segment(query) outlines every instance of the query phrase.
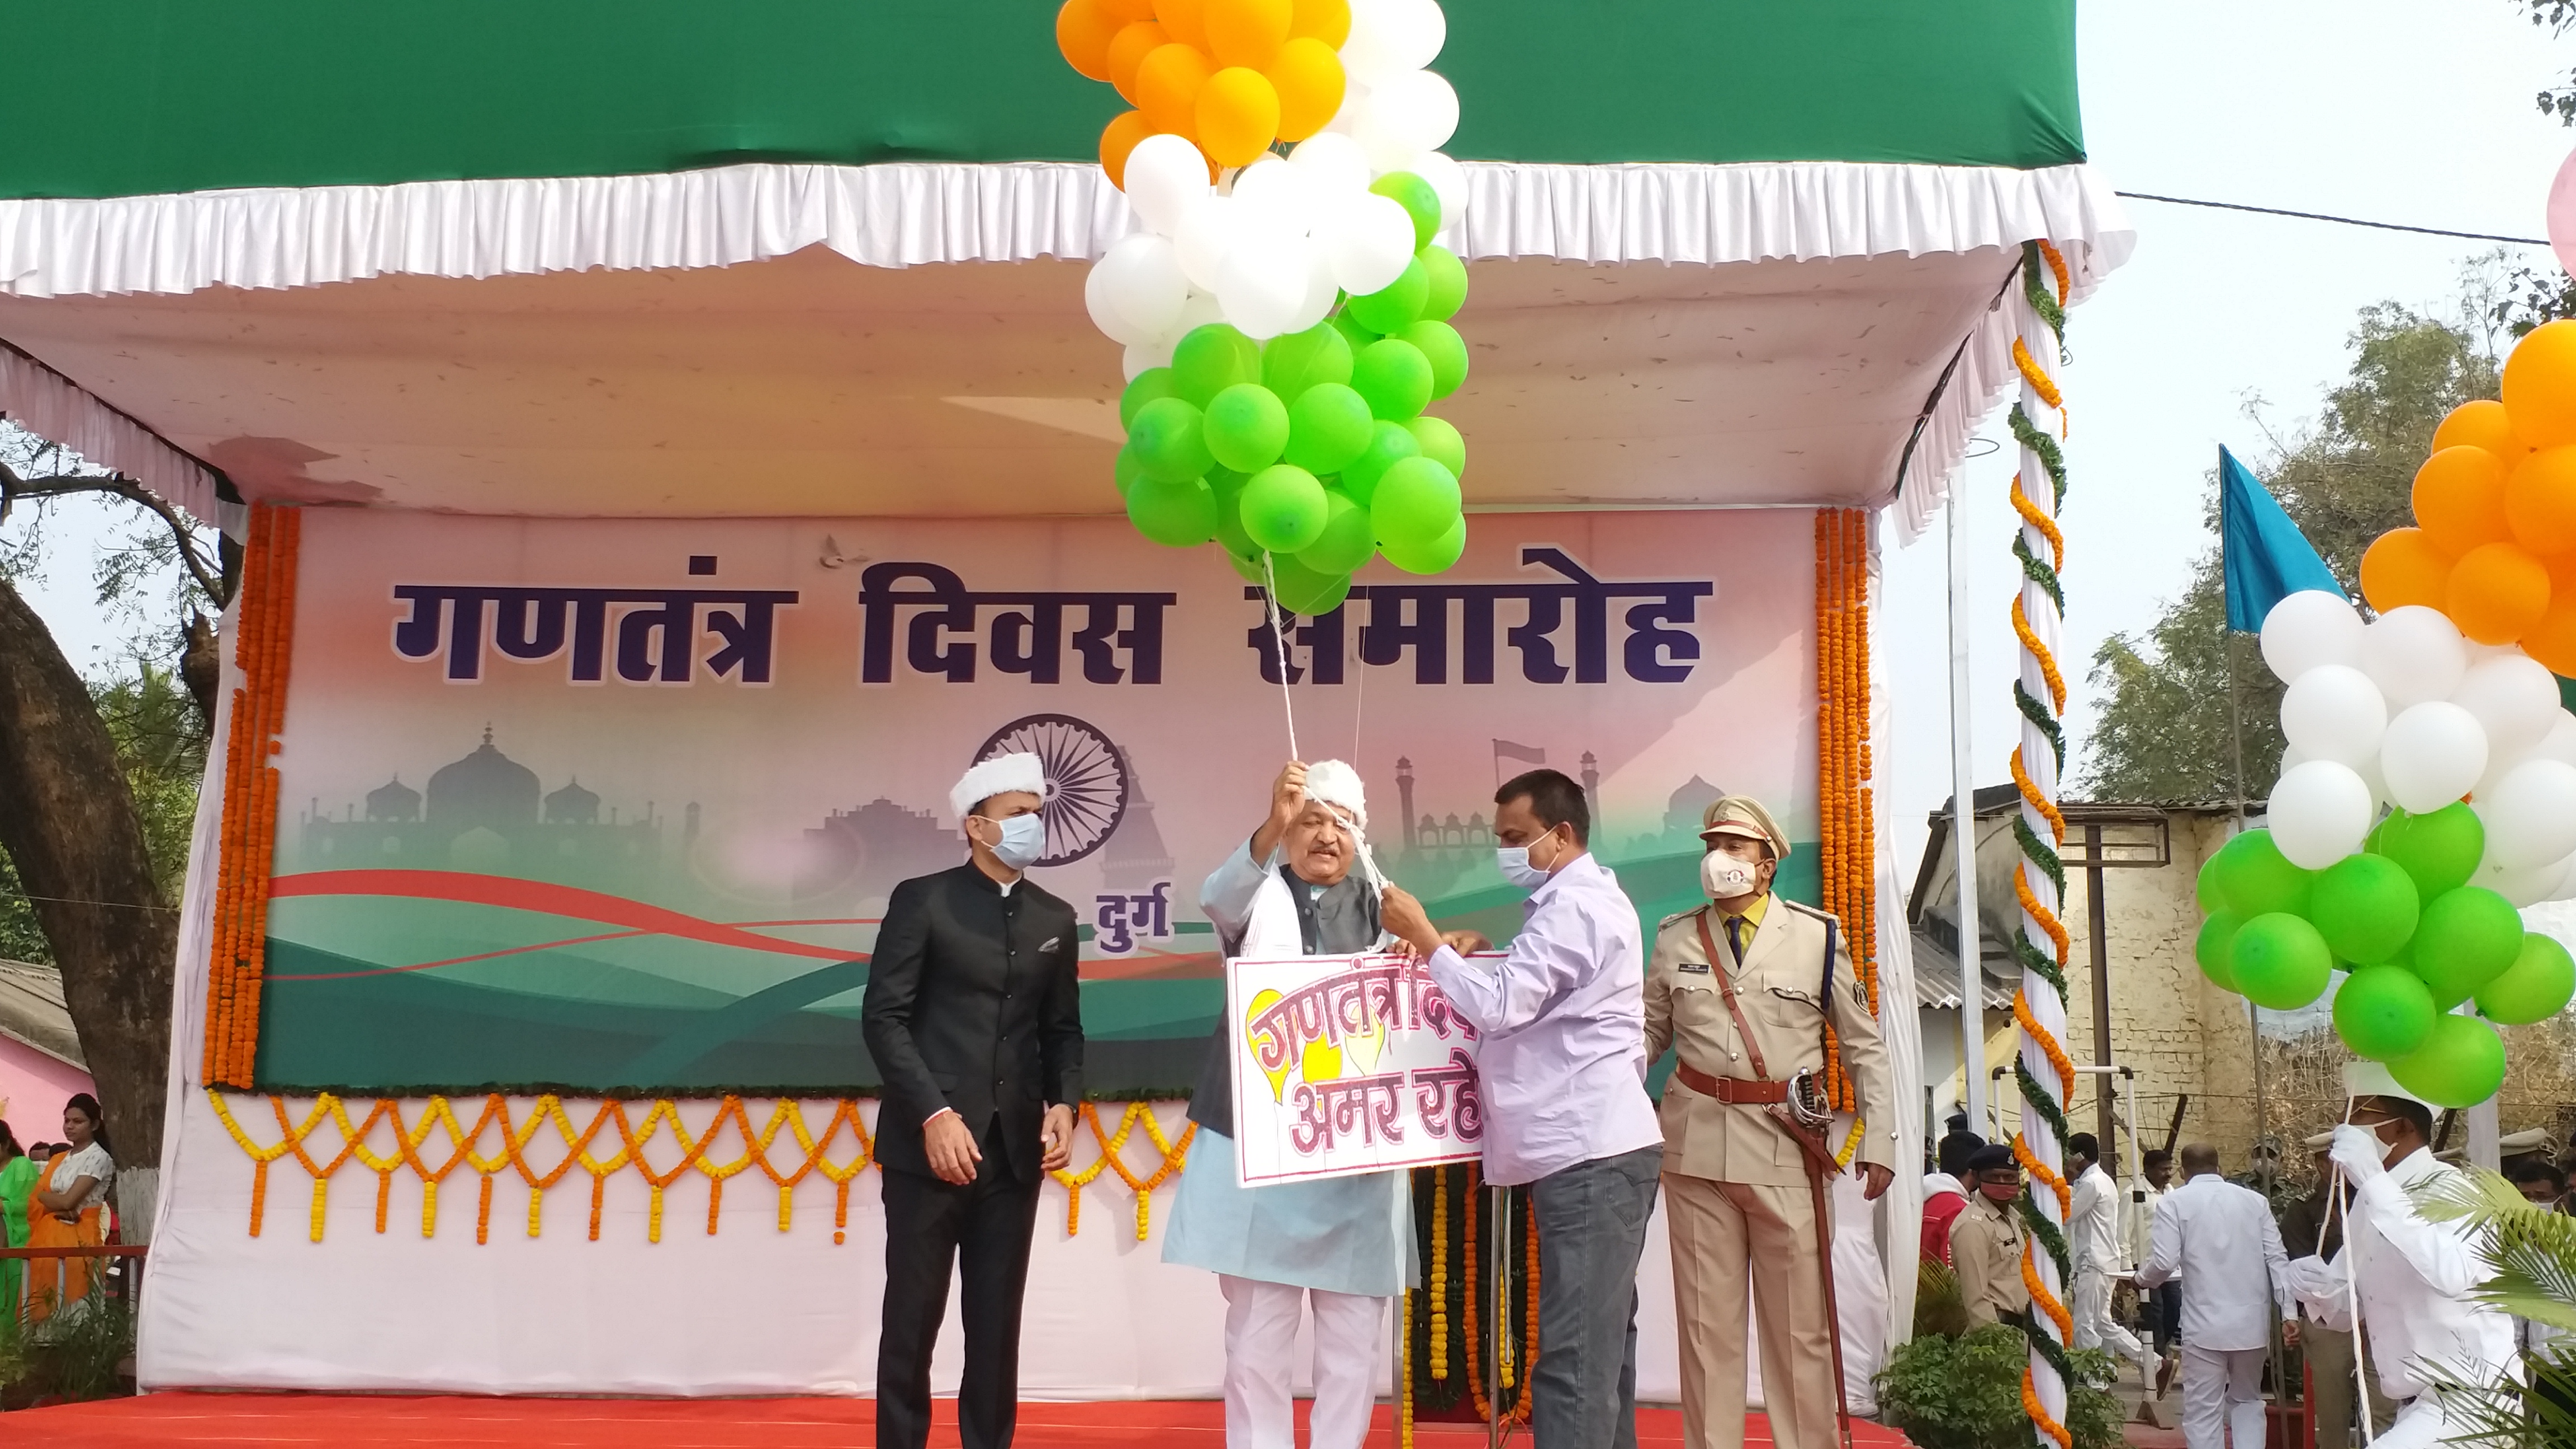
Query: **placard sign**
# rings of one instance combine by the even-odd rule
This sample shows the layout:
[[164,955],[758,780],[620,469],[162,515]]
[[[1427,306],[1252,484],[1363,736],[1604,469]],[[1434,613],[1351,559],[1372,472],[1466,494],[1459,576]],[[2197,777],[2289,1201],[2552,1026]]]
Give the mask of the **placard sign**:
[[1480,1158],[1484,1119],[1477,1070],[1478,1035],[1441,992],[1422,961],[1389,954],[1231,961],[1228,970],[1228,1019],[1233,1023],[1235,1135],[1243,1181],[1249,1184],[1320,1179]]

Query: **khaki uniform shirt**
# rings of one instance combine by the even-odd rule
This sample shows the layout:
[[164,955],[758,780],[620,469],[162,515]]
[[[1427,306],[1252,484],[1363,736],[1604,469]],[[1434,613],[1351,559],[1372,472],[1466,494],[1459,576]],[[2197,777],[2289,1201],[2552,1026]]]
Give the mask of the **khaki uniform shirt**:
[[1951,1230],[1953,1262],[1971,1324],[1979,1327],[1999,1321],[2003,1312],[2026,1312],[2030,1301],[2021,1270],[2025,1232],[2014,1206],[1995,1203],[1980,1192],[1971,1192],[1969,1206],[1960,1213]]
[[[1895,1168],[1895,1100],[1880,1029],[1852,966],[1843,933],[1837,928],[1830,988],[1823,958],[1830,916],[1772,895],[1761,901],[1741,969],[1728,969],[1745,1022],[1756,1038],[1765,1071],[1757,1074],[1700,940],[1697,910],[1668,917],[1659,928],[1649,965],[1644,1004],[1649,1059],[1676,1045],[1682,1062],[1715,1078],[1786,1080],[1802,1069],[1820,1069],[1824,1062],[1823,1028],[1830,1017],[1867,1126],[1856,1161]],[[1808,1180],[1805,1156],[1761,1105],[1721,1103],[1690,1090],[1677,1075],[1668,1081],[1659,1113],[1665,1136],[1664,1172],[1737,1184],[1803,1187]],[[1732,958],[1722,916],[1709,906],[1709,932],[1720,954]]]

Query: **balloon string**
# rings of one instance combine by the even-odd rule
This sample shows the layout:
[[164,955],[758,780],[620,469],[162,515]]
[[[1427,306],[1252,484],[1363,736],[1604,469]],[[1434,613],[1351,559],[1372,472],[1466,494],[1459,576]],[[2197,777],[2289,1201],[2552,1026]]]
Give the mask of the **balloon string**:
[[[2328,1224],[2340,1217],[2344,1227],[2344,1240],[2339,1257],[2344,1258],[2348,1313],[2352,1320],[2356,1406],[2365,1449],[2376,1440],[2367,1376],[2367,1341],[2358,1298],[2356,1248],[2350,1220],[2350,1189],[2338,1166],[2335,1170],[2333,1213],[2327,1220]],[[2355,1099],[2348,1098],[2345,1125],[2350,1125]],[[2318,1250],[2321,1255],[2326,1225],[2320,1224]]]
[[1266,549],[1262,555],[1265,580],[1265,602],[1271,634],[1276,642],[1278,671],[1291,760],[1303,760],[1298,747],[1289,679],[1290,663],[1290,645],[1279,608],[1272,554]]

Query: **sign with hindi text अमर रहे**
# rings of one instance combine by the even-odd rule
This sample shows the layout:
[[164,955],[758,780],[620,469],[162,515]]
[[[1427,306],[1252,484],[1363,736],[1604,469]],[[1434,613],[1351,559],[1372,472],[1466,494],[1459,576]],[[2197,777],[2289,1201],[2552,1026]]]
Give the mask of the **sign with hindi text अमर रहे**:
[[1398,953],[1233,961],[1228,972],[1236,1142],[1242,1180],[1248,1184],[1311,1180],[1479,1159],[1484,1117],[1477,1072],[1478,1035],[1434,983],[1424,962]]

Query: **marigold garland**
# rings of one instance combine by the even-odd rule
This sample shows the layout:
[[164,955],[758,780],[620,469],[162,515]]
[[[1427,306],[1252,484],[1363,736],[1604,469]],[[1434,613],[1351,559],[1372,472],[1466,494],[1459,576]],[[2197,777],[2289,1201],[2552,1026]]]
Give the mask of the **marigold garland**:
[[1447,1307],[1447,1251],[1449,1238],[1447,1204],[1449,1168],[1444,1164],[1433,1168],[1434,1186],[1430,1280],[1430,1366],[1433,1380],[1445,1382],[1449,1376],[1449,1327]]
[[300,542],[300,511],[260,505],[252,508],[233,628],[234,665],[244,681],[232,691],[227,731],[201,1075],[209,1085],[249,1086],[254,1075],[269,882],[274,859],[279,773],[270,760],[280,752],[293,639],[294,597]]
[[[778,1189],[777,1231],[790,1231],[794,1188],[817,1170],[835,1186],[834,1242],[844,1242],[850,1183],[876,1162],[872,1140],[855,1099],[837,1099],[819,1133],[806,1120],[807,1103],[780,1098],[757,1128],[740,1096],[726,1096],[702,1133],[688,1130],[675,1099],[652,1100],[638,1125],[622,1100],[599,1101],[585,1126],[577,1129],[561,1098],[543,1094],[519,1117],[505,1095],[491,1094],[468,1126],[441,1095],[414,1104],[378,1098],[361,1118],[336,1094],[321,1093],[299,1123],[281,1096],[268,1096],[279,1139],[265,1147],[252,1138],[222,1091],[206,1091],[220,1123],[254,1165],[248,1232],[255,1238],[263,1231],[270,1166],[292,1156],[312,1180],[309,1238],[322,1241],[330,1180],[352,1159],[377,1178],[375,1232],[387,1231],[393,1177],[405,1169],[423,1184],[421,1236],[435,1236],[441,1185],[462,1166],[477,1176],[476,1243],[488,1243],[494,1178],[513,1171],[528,1190],[527,1237],[540,1237],[544,1196],[576,1168],[590,1178],[589,1240],[600,1239],[607,1178],[630,1169],[648,1183],[648,1241],[659,1242],[665,1193],[691,1171],[709,1180],[707,1233],[718,1231],[724,1183],[755,1167]],[[1105,1129],[1094,1105],[1081,1111],[1101,1155],[1082,1171],[1052,1174],[1068,1188],[1067,1236],[1079,1231],[1079,1188],[1113,1170],[1136,1196],[1138,1238],[1149,1236],[1151,1196],[1183,1168],[1196,1125],[1169,1139],[1147,1103],[1127,1103],[1115,1133]],[[1139,1175],[1121,1155],[1139,1126],[1161,1158],[1154,1170]],[[530,1146],[549,1128],[565,1154],[544,1172],[530,1161]],[[646,1148],[666,1133],[680,1156],[668,1170],[655,1169],[645,1157]],[[317,1160],[315,1137],[327,1123],[338,1138],[337,1152]],[[836,1162],[832,1149],[846,1129],[856,1155]],[[591,1148],[605,1130],[613,1134],[616,1150],[603,1158]],[[728,1159],[715,1152],[728,1129],[741,1149]],[[796,1147],[787,1167],[772,1157],[783,1158],[781,1132],[791,1135]],[[371,1139],[380,1126],[390,1129],[391,1146],[380,1152]],[[441,1134],[446,1146],[423,1152]]]
[[[1870,520],[1866,510],[1822,509],[1815,516],[1820,832],[1820,906],[1842,922],[1844,942],[1873,1013],[1879,1005],[1875,902],[1875,838],[1868,604],[1871,568]],[[1838,1035],[1828,1022],[1826,1033],[1828,1103],[1839,1111],[1857,1111],[1857,1093],[1842,1060]]]

